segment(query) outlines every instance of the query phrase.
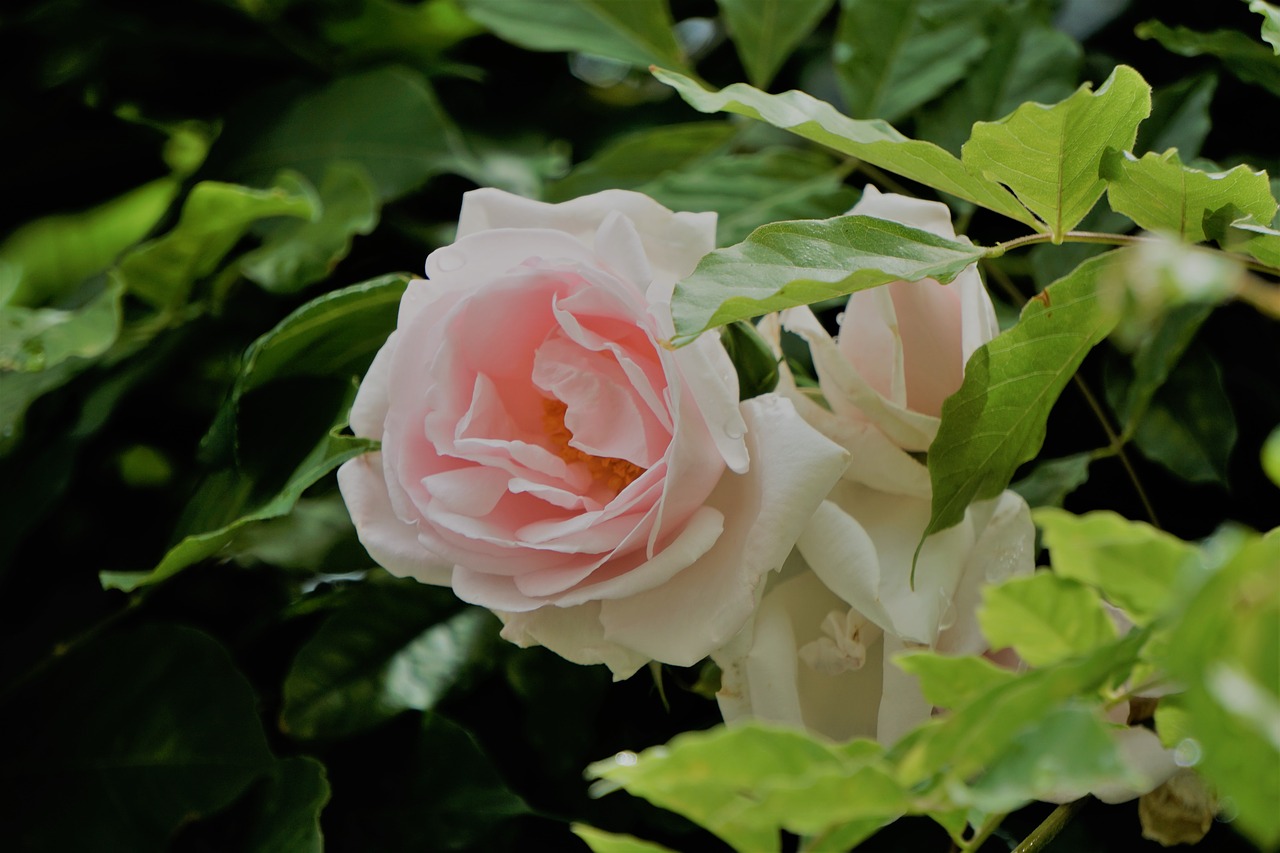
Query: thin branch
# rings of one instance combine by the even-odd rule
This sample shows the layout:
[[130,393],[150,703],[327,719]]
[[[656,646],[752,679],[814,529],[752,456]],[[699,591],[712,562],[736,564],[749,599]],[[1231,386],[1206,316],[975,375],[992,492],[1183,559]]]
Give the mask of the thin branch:
[[[1060,243],[1087,243],[1117,246],[1127,246],[1143,244],[1160,244],[1166,242],[1165,238],[1155,236],[1112,234],[1103,232],[1071,231],[1063,235]],[[1280,268],[1274,267],[1248,256],[1204,245],[1190,245],[1191,249],[1226,256],[1252,271],[1280,278]],[[1035,233],[999,243],[989,248],[986,258],[999,258],[1011,249],[1033,245],[1054,242],[1053,234]],[[1259,309],[1273,316],[1280,316],[1280,296],[1269,295],[1264,298],[1265,306],[1255,304]],[[1269,290],[1275,290],[1259,282],[1253,282]],[[1242,291],[1241,298],[1247,301],[1252,301]]]
[[1046,848],[1063,829],[1087,803],[1090,798],[1087,796],[1076,801],[1059,806],[1028,836],[1014,849],[1013,853],[1036,853]]
[[1073,378],[1073,382],[1102,427],[1109,442],[1109,448],[1119,460],[1124,468],[1142,504],[1151,524],[1157,528],[1161,526],[1154,508],[1125,449],[1124,440],[1112,427],[1105,411],[1086,383],[1077,373]]
[[977,828],[973,837],[966,841],[960,849],[961,853],[977,853],[986,841],[999,827],[1009,813],[1005,812],[989,816],[982,826]]

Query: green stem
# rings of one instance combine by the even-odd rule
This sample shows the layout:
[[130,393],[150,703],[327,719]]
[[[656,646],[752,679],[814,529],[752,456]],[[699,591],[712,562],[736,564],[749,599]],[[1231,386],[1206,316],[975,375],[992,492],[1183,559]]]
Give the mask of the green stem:
[[1073,376],[1073,382],[1100,424],[1109,442],[1109,448],[1120,461],[1137,494],[1152,525],[1158,528],[1161,526],[1154,508],[1125,449],[1124,439],[1113,429],[1105,411],[1087,384],[1078,374]]
[[[1129,246],[1143,244],[1159,244],[1165,242],[1165,238],[1149,236],[1113,234],[1103,232],[1071,231],[1063,235],[1059,243],[1087,243],[1117,246]],[[1052,234],[1036,233],[999,243],[988,250],[987,258],[998,258],[1010,250],[1031,245],[1055,242]],[[1273,267],[1250,257],[1207,246],[1191,246],[1190,248],[1227,256],[1252,271],[1280,277],[1280,268]],[[1257,296],[1256,289],[1249,295],[1242,287],[1240,297],[1272,316],[1280,316],[1280,293],[1263,297],[1263,304],[1253,303],[1249,296]],[[1276,290],[1262,285],[1265,290]]]
[[1009,813],[1005,812],[989,816],[982,826],[976,829],[974,834],[960,849],[960,853],[977,853],[985,842],[1001,824]]
[[1046,848],[1061,831],[1087,803],[1089,796],[1075,801],[1059,806],[1028,836],[1014,849],[1013,853],[1036,853]]

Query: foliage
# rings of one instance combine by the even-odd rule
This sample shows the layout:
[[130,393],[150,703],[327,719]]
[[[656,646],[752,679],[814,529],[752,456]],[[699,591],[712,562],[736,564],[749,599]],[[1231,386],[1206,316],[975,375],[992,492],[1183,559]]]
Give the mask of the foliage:
[[[0,249],[0,615],[9,644],[0,672],[0,718],[16,736],[1,763],[0,848],[141,851],[664,850],[1012,849],[1046,814],[1035,802],[1139,783],[1118,741],[1125,714],[1159,698],[1148,726],[1215,790],[1224,807],[1203,845],[1219,851],[1280,846],[1280,536],[1280,364],[1274,344],[1280,309],[1279,155],[1257,124],[1280,96],[1279,13],[1261,0],[1208,11],[1133,0],[1110,20],[1087,20],[1083,4],[1028,0],[544,0],[227,0],[170,7],[138,0],[19,2],[0,14],[0,49],[10,67],[0,118],[8,143]],[[838,745],[765,724],[720,728],[706,671],[662,668],[610,686],[606,672],[500,642],[498,620],[439,589],[388,576],[364,554],[336,496],[333,469],[373,447],[344,428],[357,382],[394,326],[398,299],[428,253],[451,240],[461,191],[495,185],[554,202],[609,188],[639,189],[672,208],[719,214],[718,247],[675,289],[673,346],[720,327],[746,399],[779,384],[778,362],[752,318],[806,304],[831,328],[847,294],[899,280],[949,280],[975,262],[1001,305],[1004,331],[973,354],[927,453],[935,533],[1011,484],[1035,507],[1046,569],[984,590],[979,619],[987,637],[1031,666],[1008,670],[983,657],[916,650],[898,659],[940,714],[889,748],[861,739]],[[865,183],[947,202],[966,236],[954,239],[847,212]],[[1130,807],[1091,806],[1054,842],[1056,850],[1142,849]],[[802,340],[783,335],[787,366],[801,385],[810,362]]]

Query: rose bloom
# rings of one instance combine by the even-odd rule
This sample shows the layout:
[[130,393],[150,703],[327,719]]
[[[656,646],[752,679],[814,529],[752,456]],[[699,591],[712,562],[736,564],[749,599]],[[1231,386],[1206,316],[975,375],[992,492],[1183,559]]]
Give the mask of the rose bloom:
[[521,646],[540,644],[577,663],[606,663],[622,679],[651,659],[690,666],[735,635],[754,612],[767,574],[780,567],[799,534],[844,469],[847,452],[801,419],[790,401],[775,393],[740,402],[735,370],[714,332],[674,352],[660,343],[672,335],[669,306],[672,289],[714,245],[715,214],[673,213],[640,193],[609,191],[552,206],[486,188],[465,195],[455,243],[429,255],[426,279],[411,282],[402,300],[396,330],[376,356],[352,406],[353,432],[382,442],[379,450],[343,464],[337,479],[361,540],[374,559],[394,574],[451,587],[460,599],[495,610],[504,623],[503,636]]
[[[912,453],[925,452],[937,433],[942,402],[960,387],[967,358],[998,332],[993,306],[975,267],[968,267],[947,287],[934,281],[896,282],[850,295],[837,338],[833,340],[808,308],[791,309],[762,323],[762,330],[776,341],[781,326],[808,342],[820,385],[820,401],[798,388],[786,370],[780,387],[808,422],[851,452],[849,467],[801,536],[784,572],[772,581],[752,624],[715,656],[724,673],[718,700],[727,721],[752,716],[801,726],[838,740],[867,735],[890,744],[933,712],[914,679],[891,662],[894,653],[924,647],[955,655],[988,652],[974,615],[983,585],[1033,570],[1034,530],[1026,503],[1012,491],[969,507],[961,524],[929,537],[917,559],[914,591],[910,583],[913,554],[930,517],[931,486],[927,467]],[[902,222],[955,240],[947,206],[867,189],[851,212]]]

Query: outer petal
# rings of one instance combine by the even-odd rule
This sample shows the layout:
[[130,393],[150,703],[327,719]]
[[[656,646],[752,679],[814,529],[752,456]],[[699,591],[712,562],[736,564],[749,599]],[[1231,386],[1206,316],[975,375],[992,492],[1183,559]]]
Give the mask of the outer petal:
[[600,602],[590,602],[576,607],[562,608],[550,606],[527,612],[518,613],[498,612],[505,625],[500,635],[511,642],[522,647],[541,645],[572,662],[586,665],[604,663],[613,671],[615,681],[630,677],[650,659],[607,640],[600,619]]
[[733,638],[754,611],[766,573],[779,568],[813,511],[842,472],[847,454],[802,421],[789,402],[771,393],[742,403],[752,461],[751,470],[741,475],[726,473],[706,503],[724,514],[726,528],[714,547],[695,563],[658,588],[627,598],[602,602],[601,617],[607,638],[654,659],[678,665],[692,665]]
[[388,496],[380,454],[376,452],[362,455],[343,464],[337,474],[339,487],[361,542],[376,562],[395,575],[438,585],[449,585],[453,566],[425,549],[418,540],[415,525],[401,520],[394,513]]

